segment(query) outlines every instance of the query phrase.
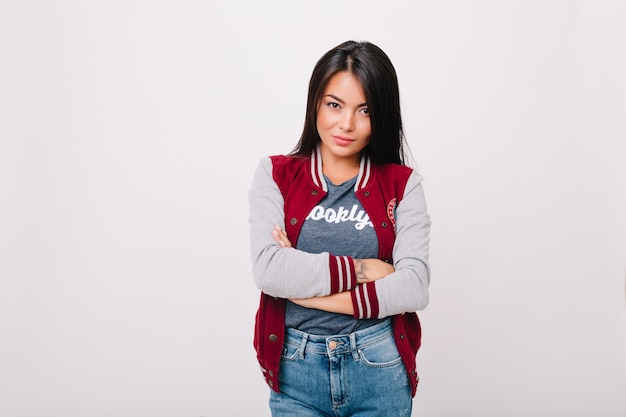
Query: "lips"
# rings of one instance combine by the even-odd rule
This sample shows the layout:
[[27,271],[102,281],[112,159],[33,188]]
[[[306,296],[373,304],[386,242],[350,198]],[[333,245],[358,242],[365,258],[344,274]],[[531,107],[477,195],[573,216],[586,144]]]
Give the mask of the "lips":
[[354,139],[347,137],[340,136],[336,135],[332,135],[333,138],[337,144],[342,146],[346,146],[354,142]]

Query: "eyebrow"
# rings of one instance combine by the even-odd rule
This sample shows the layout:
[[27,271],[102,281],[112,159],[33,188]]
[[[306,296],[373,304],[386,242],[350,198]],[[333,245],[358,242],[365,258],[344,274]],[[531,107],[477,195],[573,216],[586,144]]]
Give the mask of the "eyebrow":
[[[343,100],[336,96],[332,94],[328,94],[324,97],[330,97],[339,102],[343,104],[345,104],[345,102]],[[362,107],[367,106],[367,103],[362,103],[357,106],[358,107]]]

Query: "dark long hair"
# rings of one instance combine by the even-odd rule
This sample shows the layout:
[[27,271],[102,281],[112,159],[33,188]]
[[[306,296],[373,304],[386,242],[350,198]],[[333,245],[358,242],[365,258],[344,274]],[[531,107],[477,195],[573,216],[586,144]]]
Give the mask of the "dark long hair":
[[369,42],[347,41],[326,52],[315,65],[309,84],[305,121],[301,137],[290,155],[301,156],[309,156],[316,148],[321,140],[316,127],[318,109],[325,89],[331,77],[341,71],[350,71],[359,81],[362,86],[369,112],[372,132],[370,142],[363,151],[371,158],[372,163],[379,165],[389,163],[406,164],[408,148],[405,141],[401,116],[398,81],[396,71],[387,55],[377,46]]

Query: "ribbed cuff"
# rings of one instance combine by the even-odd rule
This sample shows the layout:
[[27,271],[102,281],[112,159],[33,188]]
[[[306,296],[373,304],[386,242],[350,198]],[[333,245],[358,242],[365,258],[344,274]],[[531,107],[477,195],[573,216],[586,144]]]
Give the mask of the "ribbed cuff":
[[379,312],[379,306],[376,291],[375,282],[369,282],[369,283],[358,285],[351,293],[355,319],[361,319],[378,318]]
[[336,256],[330,255],[329,259],[331,286],[331,294],[348,291],[356,287],[357,283],[354,265],[352,258],[348,256]]

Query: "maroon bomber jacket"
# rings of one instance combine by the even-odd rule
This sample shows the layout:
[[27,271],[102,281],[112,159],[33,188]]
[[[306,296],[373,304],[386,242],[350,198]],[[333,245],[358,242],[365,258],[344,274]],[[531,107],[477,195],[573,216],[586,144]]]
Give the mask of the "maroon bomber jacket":
[[[365,165],[364,174],[359,176],[356,194],[373,223],[379,242],[379,259],[392,262],[392,251],[395,239],[394,220],[390,212],[390,205],[402,200],[406,183],[411,173],[411,169],[405,166],[390,164],[382,166],[370,165],[369,160]],[[310,158],[298,158],[286,156],[272,156],[273,176],[284,198],[285,226],[287,234],[291,242],[297,242],[301,227],[310,210],[326,195],[322,182],[321,165],[317,160],[318,156],[314,153]],[[286,299],[273,297],[261,292],[259,305],[256,315],[253,345],[266,382],[275,392],[280,392],[279,381],[279,371],[281,354],[284,341]],[[421,328],[417,313],[411,312],[392,316],[392,322],[395,341],[406,370],[412,390],[412,396],[415,395],[419,378],[416,369],[416,355],[421,343]],[[375,293],[375,282],[365,283],[371,306],[371,317],[377,317],[378,309]],[[357,299],[363,296],[363,290],[359,291],[361,284],[350,291],[356,308]],[[336,263],[329,260],[331,271],[336,270]],[[357,312],[355,307],[355,318],[361,318]]]

